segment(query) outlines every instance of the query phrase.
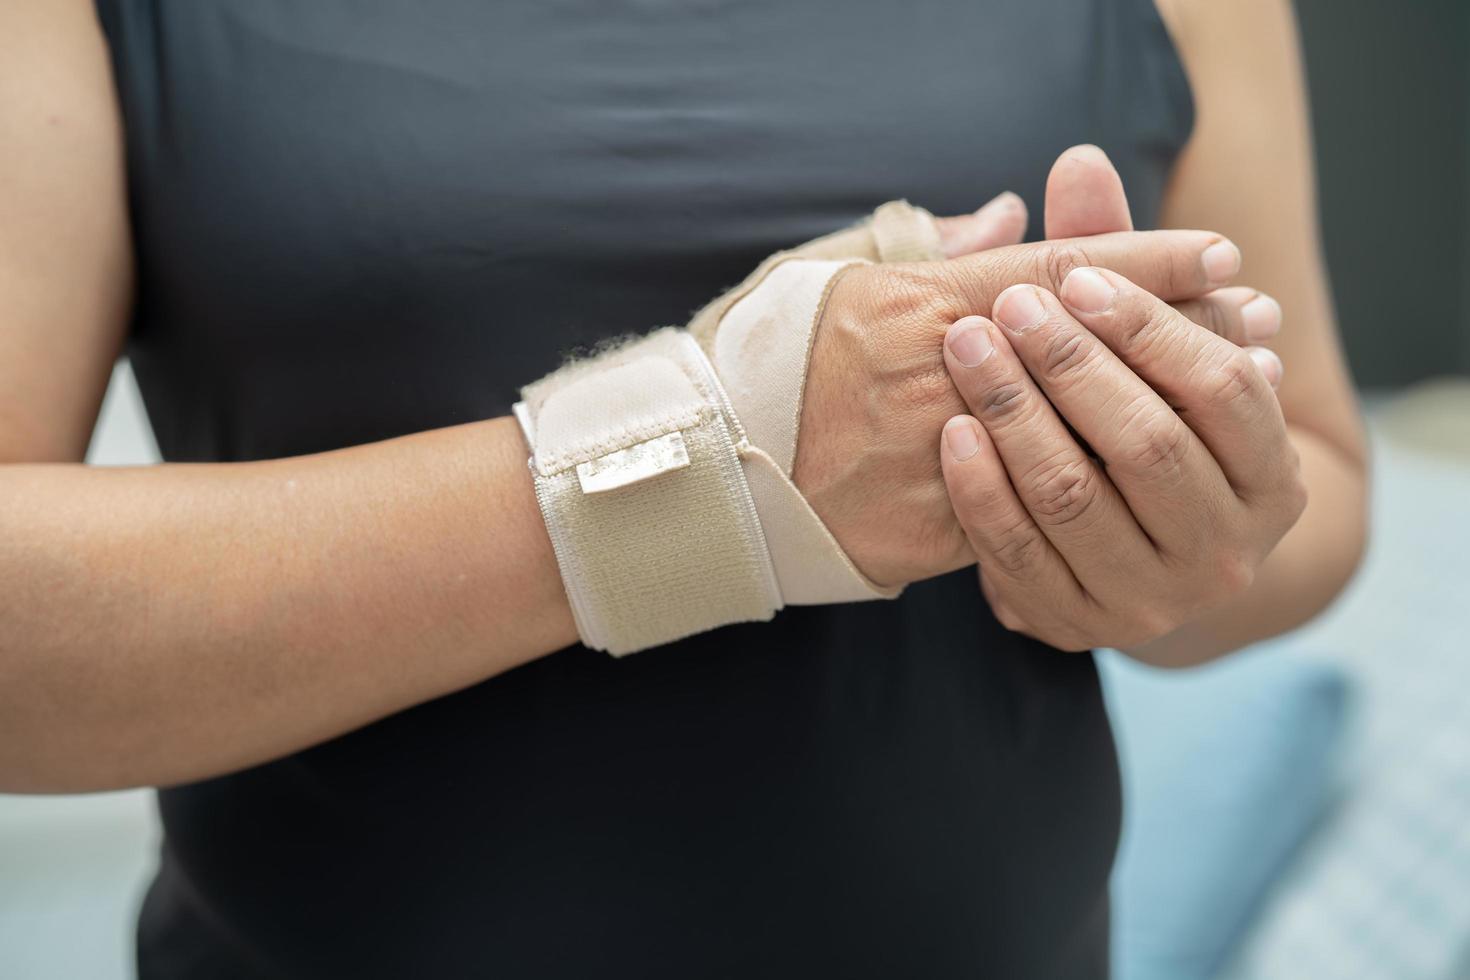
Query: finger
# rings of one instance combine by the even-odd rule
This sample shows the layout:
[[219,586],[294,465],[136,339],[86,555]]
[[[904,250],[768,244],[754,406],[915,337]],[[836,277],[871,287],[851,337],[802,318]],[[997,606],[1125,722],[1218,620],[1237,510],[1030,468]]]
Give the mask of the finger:
[[1024,238],[1028,217],[1024,202],[1017,194],[1007,191],[992,199],[972,214],[936,219],[944,255],[949,258],[975,253],[998,247],[1020,243]]
[[952,380],[974,416],[981,422],[1004,465],[1017,496],[1037,525],[1067,561],[1083,588],[1096,595],[1111,594],[1101,566],[1125,555],[1140,557],[1153,551],[1110,479],[1067,429],[994,324],[982,317],[970,316],[953,324],[946,337],[945,358]]
[[1277,335],[1282,325],[1282,310],[1276,300],[1268,295],[1248,287],[1226,287],[1206,294],[1198,299],[1182,301],[1171,305],[1184,317],[1238,346],[1265,344]]
[[1097,267],[1111,268],[1160,298],[1171,302],[1193,299],[1226,285],[1240,269],[1240,252],[1232,242],[1215,233],[1206,231],[1161,230],[1106,233],[1089,237],[1008,246],[942,263],[943,274],[957,287],[960,300],[972,310],[989,311],[1002,290],[1015,283],[1029,283],[1056,292],[1067,275],[1076,268]]
[[[1227,513],[1235,501],[1228,485],[1206,447],[1164,399],[1135,374],[1108,346],[1068,312],[1053,294],[1024,284],[1007,290],[996,303],[994,315],[1021,362],[1049,400],[1093,450],[1136,519],[1155,545],[1170,553],[1196,546],[1209,532],[1217,515]],[[1222,342],[1201,330],[1200,335]]]
[[1095,145],[1086,144],[1072,147],[1062,153],[1053,165],[1048,177],[1044,210],[1046,239],[1059,239],[1091,236],[1107,232],[1132,231],[1133,225],[1121,178],[1104,152]]
[[1284,489],[1288,474],[1275,463],[1286,455],[1288,435],[1271,380],[1280,381],[1280,360],[1263,348],[1242,349],[1198,326],[1121,275],[1106,270],[1082,269],[1067,278],[1060,297],[1074,317],[1112,349],[1138,375],[1173,405],[1210,451],[1236,492],[1244,495]]
[[[1054,612],[1084,613],[1090,603],[1066,563],[1017,497],[1006,469],[984,427],[973,417],[960,415],[950,419],[942,433],[941,466],[955,514],[981,566],[982,589],[988,572],[989,590],[986,595],[994,613],[1009,630],[1022,630],[1026,622],[1019,609],[1050,602]],[[998,600],[996,583],[1011,597],[1006,601]]]

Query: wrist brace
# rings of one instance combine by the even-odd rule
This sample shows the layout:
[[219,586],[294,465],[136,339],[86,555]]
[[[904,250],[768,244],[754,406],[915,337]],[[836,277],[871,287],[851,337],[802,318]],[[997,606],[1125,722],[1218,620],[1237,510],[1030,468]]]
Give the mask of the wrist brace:
[[619,656],[733,622],[768,619],[785,604],[817,604],[893,597],[900,591],[870,582],[848,557],[791,480],[811,343],[831,286],[844,268],[859,262],[927,260],[939,257],[939,237],[931,214],[902,202],[889,202],[868,221],[766,259],[745,282],[703,308],[686,329],[665,328],[566,366],[522,390],[514,411],[532,451],[530,463],[538,499],[582,640],[587,645]]

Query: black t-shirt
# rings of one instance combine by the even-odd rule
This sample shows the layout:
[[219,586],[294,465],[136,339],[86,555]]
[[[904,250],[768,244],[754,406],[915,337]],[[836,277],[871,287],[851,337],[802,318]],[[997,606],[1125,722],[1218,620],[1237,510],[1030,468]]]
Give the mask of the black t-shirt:
[[[1153,220],[1166,174],[1191,125],[1185,78],[1150,0],[419,0],[133,0],[100,0],[124,113],[140,294],[129,350],[165,459],[239,461],[323,450],[506,413],[518,387],[555,367],[563,351],[611,335],[679,322],[771,251],[847,224],[893,196],[957,214],[1010,187],[1039,215],[1044,175],[1057,152],[1076,141],[1100,142],[1123,172],[1140,225]],[[269,765],[161,792],[163,863],[143,909],[138,955],[142,977],[1080,977],[1106,974],[1107,882],[1120,816],[1114,750],[1091,657],[1058,653],[1001,629],[966,571],[913,586],[898,601],[784,610],[772,623],[729,627],[618,661],[577,646]]]

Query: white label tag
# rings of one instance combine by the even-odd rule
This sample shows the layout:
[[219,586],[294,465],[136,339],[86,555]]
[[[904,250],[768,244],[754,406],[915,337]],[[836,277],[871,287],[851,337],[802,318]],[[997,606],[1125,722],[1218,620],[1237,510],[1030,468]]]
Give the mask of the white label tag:
[[575,468],[584,494],[600,493],[642,481],[660,474],[690,466],[690,460],[681,432],[677,430],[580,464]]

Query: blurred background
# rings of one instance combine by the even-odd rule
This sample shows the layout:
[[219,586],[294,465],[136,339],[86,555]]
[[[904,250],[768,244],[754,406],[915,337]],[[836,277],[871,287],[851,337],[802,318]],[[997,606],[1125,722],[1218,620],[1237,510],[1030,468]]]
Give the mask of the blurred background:
[[[1470,580],[1470,4],[1459,0],[1298,0],[1314,107],[1324,233],[1344,337],[1369,418],[1376,452],[1373,540],[1362,573],[1331,612],[1303,630],[1198,671],[1162,675],[1104,653],[1102,663],[1124,768],[1127,817],[1114,887],[1115,971],[1118,980],[1285,978],[1470,978]],[[131,976],[133,919],[155,858],[158,835],[151,795],[144,791],[65,798],[0,796],[0,978],[108,980]],[[88,458],[102,465],[154,462],[157,452],[126,363],[115,374]]]

